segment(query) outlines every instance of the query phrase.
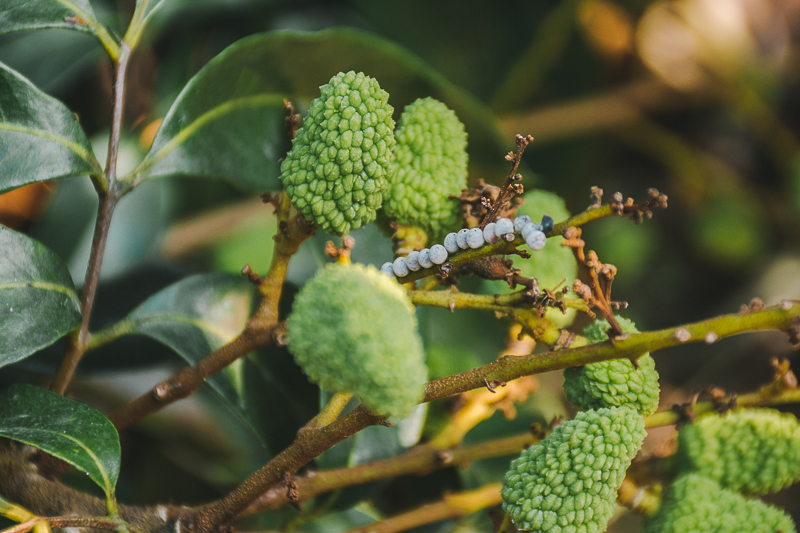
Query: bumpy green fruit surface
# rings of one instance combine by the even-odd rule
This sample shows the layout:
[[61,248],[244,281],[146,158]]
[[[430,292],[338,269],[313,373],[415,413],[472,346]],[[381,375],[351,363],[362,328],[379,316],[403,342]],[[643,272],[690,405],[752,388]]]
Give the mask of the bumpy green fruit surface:
[[390,177],[390,189],[384,205],[384,212],[388,219],[404,225],[420,227],[425,230],[432,243],[438,242],[449,232],[458,230],[461,225],[462,211],[458,201],[449,199],[450,195],[458,196],[467,185],[467,135],[462,124],[453,111],[444,104],[432,98],[423,98],[415,101],[404,109],[395,135],[397,142],[395,153],[394,173]]
[[[659,399],[659,378],[653,358],[648,353],[638,359],[638,369],[627,359],[606,361],[569,368],[564,371],[564,389],[567,399],[578,409],[592,409],[601,407],[628,406],[634,408],[643,416],[648,416],[657,410]],[[606,333],[610,327],[606,320],[598,320],[584,330],[584,336],[592,343],[608,340]],[[616,317],[625,332],[639,333],[633,322],[622,317]]]
[[736,409],[723,415],[711,414],[700,417],[692,424],[687,425],[679,432],[678,451],[672,460],[673,466],[681,471],[692,471],[717,481],[724,487],[748,494],[765,494],[778,491],[800,480],[800,425],[794,415],[770,409]]
[[581,412],[572,420],[566,421],[538,444],[523,451],[520,457],[512,461],[510,469],[506,474],[501,492],[504,501],[503,508],[520,530],[540,532],[584,533],[605,531],[606,525],[613,513],[617,493],[632,459],[640,448],[645,435],[643,418],[631,408],[611,408]]
[[352,392],[360,397],[364,405],[381,414],[404,416],[422,397],[427,371],[413,307],[403,287],[373,267],[358,265],[329,265],[321,270],[297,294],[287,324],[288,347],[309,379],[328,392]]
[[786,533],[796,533],[795,526],[791,518],[780,509],[769,505],[757,499],[748,499],[736,492],[722,488],[717,482],[697,474],[687,474],[679,477],[668,488],[657,512],[646,520],[644,533],[775,533],[779,531]]
[[332,234],[342,235],[360,227],[375,219],[377,209],[381,207],[392,169],[393,151],[395,146],[393,108],[388,102],[389,94],[380,88],[376,80],[363,74],[351,71],[335,75],[329,83],[320,87],[321,95],[313,101],[293,142],[293,146],[281,166],[281,178],[285,189],[298,211],[307,219]]

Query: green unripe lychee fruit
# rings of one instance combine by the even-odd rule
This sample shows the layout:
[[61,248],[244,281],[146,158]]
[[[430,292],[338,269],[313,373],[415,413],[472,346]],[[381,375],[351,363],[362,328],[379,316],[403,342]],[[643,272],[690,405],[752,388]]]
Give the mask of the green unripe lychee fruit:
[[681,471],[692,471],[719,482],[721,486],[749,494],[764,494],[776,492],[800,480],[800,425],[794,415],[770,409],[737,409],[721,415],[715,413],[702,416],[693,423],[685,426],[679,433],[678,450],[671,460],[673,467]]
[[[611,360],[569,368],[564,371],[564,389],[567,399],[578,409],[593,409],[602,407],[627,406],[634,408],[643,416],[648,416],[657,410],[659,399],[659,376],[655,368],[655,363],[652,357],[647,353],[638,358],[639,369],[635,367],[629,359]],[[611,326],[604,320],[598,320],[584,330],[584,336],[592,343],[608,340],[606,333]],[[638,333],[633,321],[617,316],[617,320],[625,332]]]
[[331,264],[320,270],[297,294],[287,324],[288,346],[296,361],[311,380],[328,392],[352,392],[360,397],[364,405],[380,414],[405,416],[422,397],[427,374],[421,340],[418,333],[414,308],[405,290],[397,283],[371,266]]
[[450,199],[450,195],[458,196],[467,185],[467,136],[463,125],[453,111],[444,104],[432,98],[422,98],[406,106],[401,116],[395,136],[397,141],[393,174],[389,177],[390,187],[384,206],[384,213],[388,219],[403,225],[419,227],[427,232],[430,243],[440,242],[444,235],[461,227],[462,212],[459,201]]
[[538,444],[523,451],[519,458],[512,461],[510,469],[506,474],[501,492],[504,501],[503,508],[521,531],[586,533],[605,531],[607,522],[613,514],[617,493],[632,459],[640,448],[645,435],[643,418],[631,408],[611,408],[581,412],[572,420],[566,421]]
[[321,95],[312,102],[301,128],[297,130],[293,145],[281,167],[281,178],[285,189],[297,210],[307,219],[331,234],[342,235],[360,227],[375,219],[377,209],[381,207],[388,184],[388,177],[392,172],[393,151],[395,146],[393,108],[388,102],[389,94],[381,89],[377,81],[363,74],[352,72],[336,74],[327,84],[320,87]]
[[718,483],[701,475],[695,474],[686,474],[679,477],[668,487],[657,512],[646,520],[644,533],[774,533],[778,531],[785,533],[795,533],[796,529],[791,517],[779,508],[769,505],[757,499],[748,499],[736,492],[722,488]]

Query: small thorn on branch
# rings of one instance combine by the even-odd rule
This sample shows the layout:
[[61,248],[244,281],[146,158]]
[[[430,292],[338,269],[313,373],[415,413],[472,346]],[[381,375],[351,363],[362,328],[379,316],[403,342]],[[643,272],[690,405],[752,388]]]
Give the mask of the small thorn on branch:
[[285,324],[285,321],[278,324],[275,328],[273,332],[273,339],[276,345],[280,347],[283,347],[287,346],[288,341]]
[[263,284],[263,280],[257,273],[252,270],[250,265],[248,264],[242,269],[241,274],[245,276],[251,283],[257,287],[259,287]]
[[487,389],[492,393],[496,393],[496,389],[498,386],[502,387],[506,387],[506,383],[496,380],[487,381],[487,379],[483,378],[484,383]]

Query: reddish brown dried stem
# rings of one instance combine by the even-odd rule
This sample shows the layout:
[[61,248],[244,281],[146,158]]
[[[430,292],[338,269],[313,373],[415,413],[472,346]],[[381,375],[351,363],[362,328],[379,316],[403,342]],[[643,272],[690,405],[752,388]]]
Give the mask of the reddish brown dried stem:
[[522,177],[517,172],[524,151],[528,144],[533,141],[533,137],[529,135],[525,136],[517,134],[515,139],[517,146],[517,150],[516,154],[510,152],[505,158],[511,162],[511,168],[504,182],[497,199],[492,202],[490,206],[487,206],[488,211],[481,222],[480,227],[482,230],[488,224],[496,219],[500,210],[506,206],[512,197],[522,192],[521,186],[517,186]]

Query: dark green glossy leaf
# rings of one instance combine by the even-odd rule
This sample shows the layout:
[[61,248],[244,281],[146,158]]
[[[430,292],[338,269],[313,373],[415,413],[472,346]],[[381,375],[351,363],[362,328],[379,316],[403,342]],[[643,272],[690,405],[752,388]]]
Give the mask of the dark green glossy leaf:
[[[192,276],[178,282],[157,293],[134,310],[110,331],[115,335],[126,333],[148,336],[168,346],[189,364],[194,364],[234,338],[241,332],[251,313],[256,290],[244,277],[223,273],[215,273]],[[245,359],[241,359],[208,380],[209,385],[240,415],[245,416]]]
[[0,367],[24,358],[51,344],[81,323],[80,305],[70,275],[58,256],[41,244],[21,234],[0,225],[0,316]]
[[189,82],[168,113],[147,157],[136,171],[142,177],[150,177],[183,174],[225,177],[244,186],[261,190],[278,188],[279,160],[284,156],[286,146],[282,100],[284,96],[308,102],[319,95],[319,87],[339,71],[358,70],[376,78],[388,92],[398,118],[404,106],[421,97],[431,96],[444,102],[455,111],[466,127],[469,137],[470,169],[474,178],[500,179],[507,171],[503,156],[512,143],[500,133],[495,116],[476,99],[449,82],[412,53],[392,42],[374,35],[351,29],[333,29],[315,33],[287,31],[256,35],[238,41],[217,56]]
[[102,170],[94,155],[90,143],[75,117],[62,103],[40,91],[18,73],[0,63],[0,193],[31,183],[86,174],[102,174]]
[[84,472],[108,494],[112,494],[118,478],[120,465],[120,447],[118,435],[112,423],[97,410],[83,403],[63,397],[40,387],[19,384],[11,387],[0,401],[0,435],[11,439],[29,444],[65,461]]
[[25,30],[55,27],[64,28],[87,32],[93,32],[91,26],[98,24],[89,0],[26,0],[22,1],[8,0],[0,3],[0,33],[4,33]]

